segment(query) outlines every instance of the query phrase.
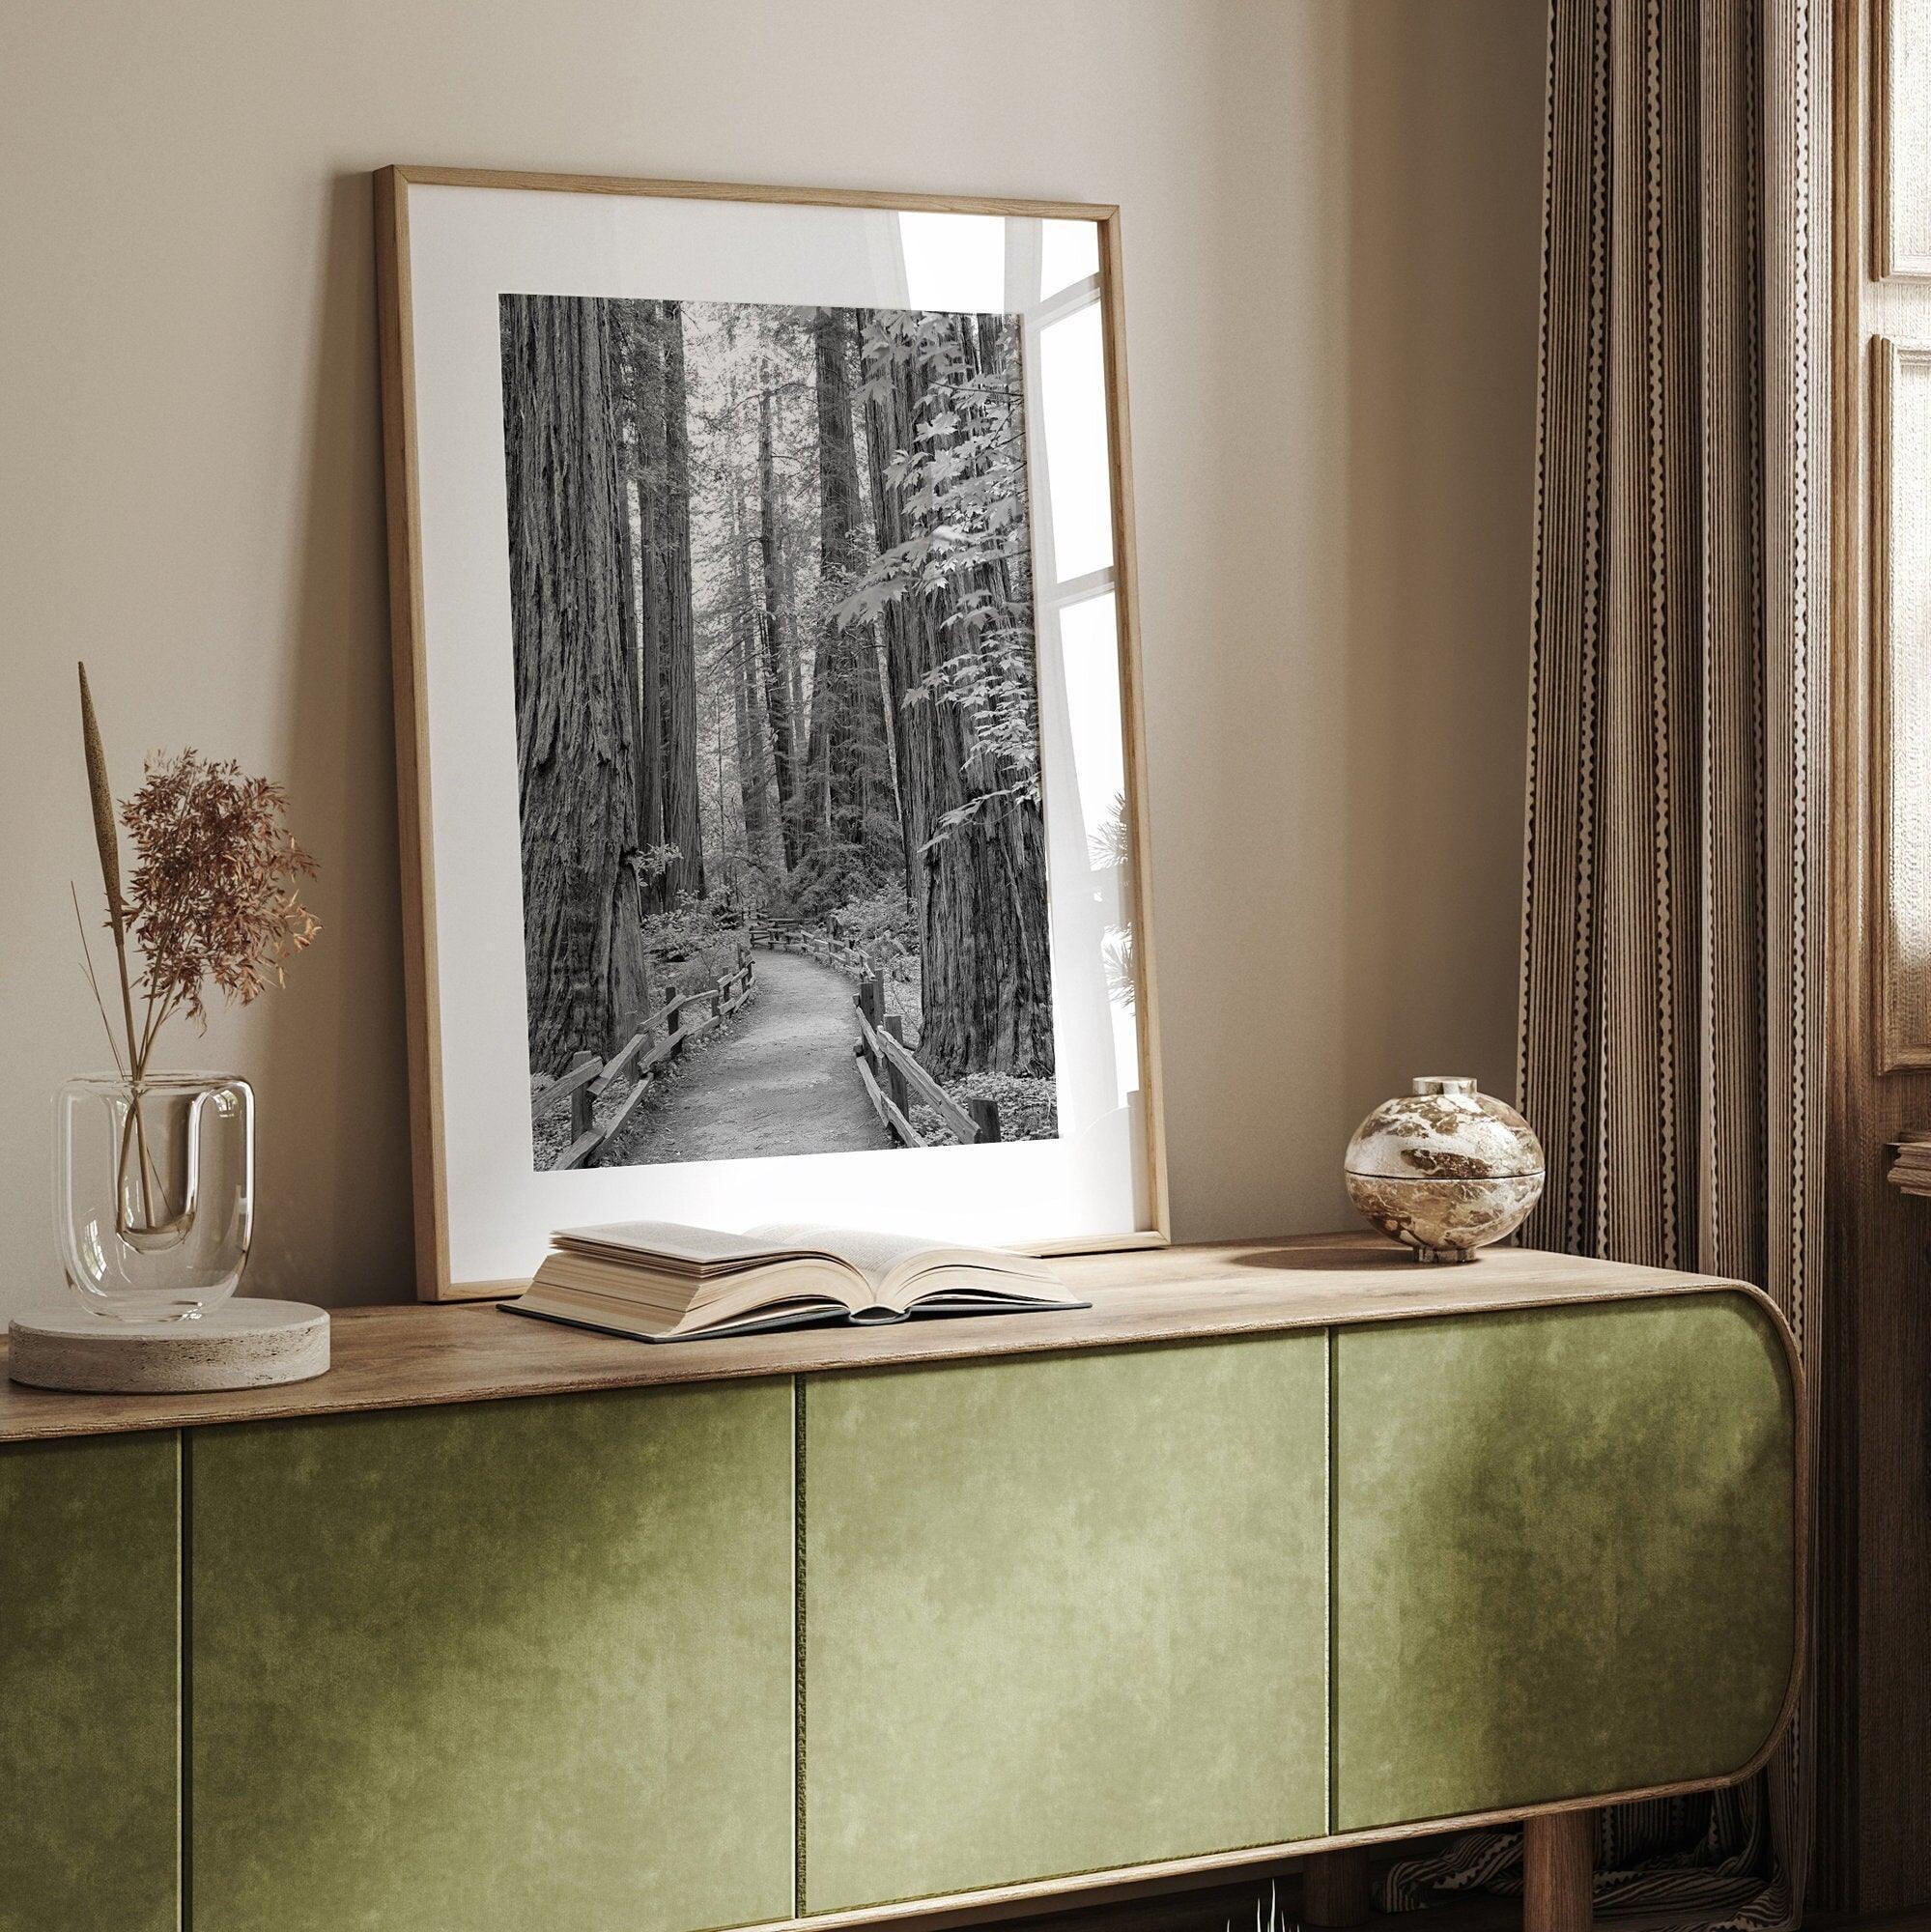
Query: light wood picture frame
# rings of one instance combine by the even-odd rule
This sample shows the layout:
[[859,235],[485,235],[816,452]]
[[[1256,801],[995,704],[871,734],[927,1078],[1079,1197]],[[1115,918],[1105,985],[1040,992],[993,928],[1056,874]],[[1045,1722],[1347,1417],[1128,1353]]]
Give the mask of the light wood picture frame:
[[[1163,1245],[1170,1237],[1149,868],[1144,718],[1118,208],[1084,204],[407,166],[383,168],[375,181],[418,1293],[426,1300],[497,1296],[521,1292],[550,1232],[593,1219],[669,1218],[729,1224],[810,1216],[984,1240],[1049,1254]],[[505,808],[525,767],[522,698],[514,698],[505,493],[506,353],[497,344],[543,303],[679,314],[676,354],[703,345],[711,312],[740,305],[796,312],[773,331],[846,304],[853,315],[894,315],[908,340],[937,339],[951,303],[880,297],[879,222],[898,224],[902,249],[892,270],[913,296],[902,251],[918,235],[941,282],[957,283],[959,239],[1006,248],[1004,278],[1091,230],[1092,268],[1068,285],[1097,343],[1091,414],[1103,429],[1102,570],[1034,580],[1035,555],[1048,555],[1057,479],[1041,481],[1055,424],[1041,421],[1034,368],[1044,329],[1073,310],[1036,275],[1036,301],[1003,318],[982,301],[955,305],[992,344],[1008,320],[1011,441],[1023,442],[1028,552],[1023,579],[1036,638],[1036,797],[1047,822],[1052,966],[1048,1106],[1058,1106],[1059,1137],[1021,1140],[956,1084],[940,1092],[865,998],[877,999],[881,952],[844,925],[829,931],[764,922],[753,903],[755,867],[739,866],[728,917],[742,917],[746,965],[655,1004],[622,1050],[574,1057],[596,1071],[536,1064],[537,1000],[528,1001],[529,1053],[502,1036],[526,991],[522,907],[505,927]],[[775,999],[779,967],[793,952],[860,979],[851,1017],[857,1094],[868,1100],[895,1151],[883,1156],[870,1142],[767,1149],[761,1141],[744,1156],[686,1154],[667,1127],[664,1152],[631,1153],[658,1095],[640,1093],[674,1057],[685,1080],[706,1047],[754,1024],[737,1012],[760,977]],[[1064,669],[1061,613],[1079,608],[1085,652],[1110,628],[1111,756],[1119,783],[1103,838],[1077,815],[1065,697],[1044,667]],[[1065,909],[1082,882],[1076,855],[1104,843],[1117,872],[1107,964],[1065,973]],[[1087,1037],[1108,1030],[1117,1106],[1066,1131],[1069,1107],[1093,1081],[1068,1047],[1070,1012]],[[622,854],[646,895],[672,841],[641,838]],[[633,476],[617,548],[647,539],[642,484]],[[567,1112],[572,1129],[553,1155],[528,1104]],[[588,1102],[616,1091],[629,1102],[619,1138]],[[726,724],[719,723],[714,798],[725,818]],[[800,745],[807,709],[799,668],[802,645],[790,660]],[[909,1119],[928,1138],[909,1163],[898,1139]],[[611,1166],[560,1166],[587,1144]],[[868,340],[853,330],[850,364],[863,379]],[[766,421],[766,557],[774,437]],[[923,954],[897,1000],[923,996]],[[623,448],[639,447],[638,405]],[[647,603],[633,603],[629,622],[649,623]],[[471,845],[457,842],[451,825],[474,828]],[[634,587],[646,568],[624,552]],[[640,802],[636,827],[659,824]]]

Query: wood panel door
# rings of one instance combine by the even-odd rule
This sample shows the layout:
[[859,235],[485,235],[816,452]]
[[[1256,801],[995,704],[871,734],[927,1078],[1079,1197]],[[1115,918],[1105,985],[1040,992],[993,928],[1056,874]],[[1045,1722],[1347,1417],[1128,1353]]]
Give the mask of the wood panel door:
[[971,1889],[1320,1835],[1326,1809],[1326,1342],[1320,1333],[827,1377],[804,1382],[804,1902],[811,1912]]
[[192,1916],[195,1932],[676,1932],[786,1917],[793,1901],[794,1571],[792,1384],[780,1380],[711,1389],[578,1396],[205,1430],[191,1439]]
[[1335,1827],[1342,1833],[1723,1778],[1744,1772],[1769,1745],[1783,1715],[1798,1655],[1797,1414],[1785,1334],[1767,1305],[1743,1293],[1707,1293],[1641,1302],[1392,1323],[1336,1331],[1333,1348],[1334,1459]]
[[180,1747],[177,1695],[179,1665],[179,1447],[173,1433],[16,1445],[0,1450],[0,1932],[174,1932],[179,1921]]

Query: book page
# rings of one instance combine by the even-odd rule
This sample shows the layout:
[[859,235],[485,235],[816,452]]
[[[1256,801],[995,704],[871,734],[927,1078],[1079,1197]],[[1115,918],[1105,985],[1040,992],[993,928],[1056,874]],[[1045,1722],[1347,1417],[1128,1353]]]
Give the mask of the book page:
[[[1031,1258],[938,1242],[928,1237],[805,1223],[760,1225],[741,1235],[671,1222],[639,1221],[558,1231],[554,1237],[556,1254],[546,1265],[553,1277],[572,1272],[564,1257],[582,1257],[577,1265],[616,1264],[669,1280],[681,1277],[694,1284],[693,1306],[716,1309],[737,1282],[750,1277],[755,1293],[778,1294],[816,1266],[818,1290],[858,1308],[872,1304],[902,1310],[922,1279],[936,1268],[976,1268],[1003,1278],[1052,1282],[1051,1271]],[[830,1273],[857,1276],[848,1289],[824,1278]]]
[[868,1291],[847,1272],[821,1259],[810,1257],[784,1261],[746,1277],[732,1277],[696,1298],[677,1325],[681,1331],[696,1332],[730,1322],[750,1314],[794,1306],[812,1305],[835,1312],[851,1312],[868,1301]]
[[769,1243],[751,1236],[674,1222],[643,1220],[558,1230],[552,1236],[554,1245],[580,1253],[667,1260],[692,1266],[753,1263],[770,1257]]
[[882,1297],[890,1277],[898,1266],[934,1253],[934,1243],[924,1237],[800,1223],[763,1225],[749,1232],[752,1238],[757,1238],[776,1251],[827,1254],[856,1269],[875,1296]]
[[928,1271],[942,1267],[977,1268],[1001,1277],[1018,1277],[1027,1281],[1055,1280],[1049,1267],[1038,1261],[993,1250],[934,1241],[928,1237],[803,1224],[772,1224],[751,1232],[774,1243],[795,1243],[798,1250],[830,1253],[859,1271],[880,1305],[902,1311]]

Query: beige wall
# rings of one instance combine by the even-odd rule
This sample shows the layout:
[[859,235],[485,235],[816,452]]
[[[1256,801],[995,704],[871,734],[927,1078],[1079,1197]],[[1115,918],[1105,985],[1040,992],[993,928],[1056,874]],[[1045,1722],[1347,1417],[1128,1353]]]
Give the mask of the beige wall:
[[[1510,1092],[1529,571],[1543,36],[1541,0],[982,0],[966,14],[921,0],[348,0],[300,8],[240,0],[69,0],[14,11],[0,77],[0,369],[7,386],[0,531],[4,639],[0,1213],[12,1233],[0,1309],[50,1285],[47,1093],[105,1055],[80,972],[66,888],[94,867],[76,742],[72,659],[87,656],[123,788],[144,750],[191,744],[286,780],[298,831],[327,866],[312,898],[327,930],[283,992],[176,1042],[176,1064],[225,1064],[257,1081],[263,1116],[261,1238],[251,1287],[342,1303],[408,1293],[409,1198],[368,171],[389,159],[1119,200],[1124,211],[1157,905],[1177,1233],[1190,1238],[1342,1223],[1337,1154],[1359,1115],[1414,1070],[1468,1070]],[[973,51],[903,54],[923,19],[973,27]]]

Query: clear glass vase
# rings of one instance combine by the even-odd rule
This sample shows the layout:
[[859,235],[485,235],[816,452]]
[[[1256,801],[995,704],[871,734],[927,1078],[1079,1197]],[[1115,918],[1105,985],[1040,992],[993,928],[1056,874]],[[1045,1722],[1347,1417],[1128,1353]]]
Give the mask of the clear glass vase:
[[67,1280],[87,1306],[105,1316],[143,1321],[193,1319],[234,1293],[245,1264],[253,1231],[254,1117],[252,1090],[238,1077],[208,1073],[148,1075],[136,1088],[116,1074],[76,1077],[64,1084],[56,1096],[55,1229]]

